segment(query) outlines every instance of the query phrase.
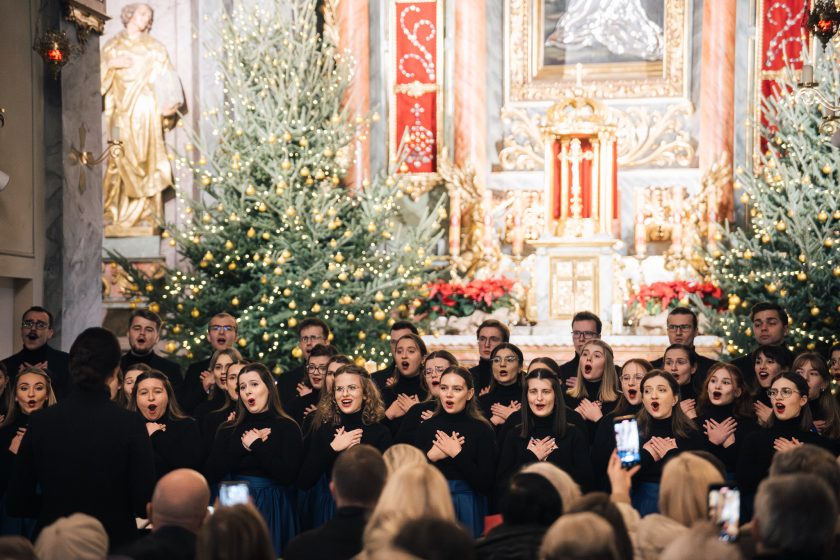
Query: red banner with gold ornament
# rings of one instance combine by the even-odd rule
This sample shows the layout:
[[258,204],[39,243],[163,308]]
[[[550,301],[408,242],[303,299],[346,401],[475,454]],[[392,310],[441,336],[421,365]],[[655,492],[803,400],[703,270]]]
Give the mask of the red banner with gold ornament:
[[392,0],[389,12],[390,24],[390,66],[392,89],[389,113],[390,139],[390,155],[393,160],[401,160],[404,164],[401,171],[412,174],[428,174],[436,172],[441,143],[443,108],[443,34],[444,0]]

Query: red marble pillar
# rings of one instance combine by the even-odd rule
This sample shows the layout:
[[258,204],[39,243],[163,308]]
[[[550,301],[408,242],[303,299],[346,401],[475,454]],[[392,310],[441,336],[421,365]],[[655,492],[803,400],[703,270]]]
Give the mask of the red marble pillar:
[[481,188],[487,185],[488,163],[487,159],[486,70],[487,61],[486,46],[486,11],[485,0],[457,0],[455,7],[455,39],[454,86],[454,158],[457,165],[469,164],[475,168],[478,183]]
[[[705,173],[726,153],[732,163],[734,126],[734,97],[736,2],[710,2],[706,1],[703,8],[700,108],[700,122],[699,161],[701,172]],[[716,219],[733,218],[734,198],[731,181],[724,188],[718,201]]]
[[[368,0],[343,0],[337,3],[336,16],[339,28],[339,48],[349,50],[355,60],[355,73],[345,99],[345,105],[349,107],[352,115],[367,116],[370,109],[370,90],[369,23]],[[363,182],[370,176],[370,148],[369,131],[365,130],[363,136],[356,139],[354,143],[354,164],[348,172],[347,183],[352,187],[361,188]]]

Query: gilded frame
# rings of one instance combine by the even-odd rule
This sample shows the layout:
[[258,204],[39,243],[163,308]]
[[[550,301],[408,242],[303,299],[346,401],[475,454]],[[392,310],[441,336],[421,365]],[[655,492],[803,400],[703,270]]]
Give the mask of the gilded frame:
[[[662,63],[633,62],[581,65],[583,95],[603,99],[637,99],[688,98],[689,78],[690,35],[689,30],[692,0],[662,0],[665,4],[664,26],[665,44]],[[520,104],[553,102],[561,98],[579,96],[581,88],[576,87],[576,66],[571,64],[542,67],[543,10],[544,0],[505,0],[505,104]]]

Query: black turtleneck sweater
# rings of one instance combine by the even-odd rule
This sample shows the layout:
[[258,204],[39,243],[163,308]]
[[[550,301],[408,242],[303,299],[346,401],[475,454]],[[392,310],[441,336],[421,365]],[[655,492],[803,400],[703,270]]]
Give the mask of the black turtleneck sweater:
[[576,377],[579,365],[580,358],[579,354],[575,353],[574,357],[570,360],[560,365],[560,374],[561,380],[565,385],[565,381],[570,378]]
[[144,355],[138,355],[130,351],[122,356],[120,363],[122,371],[126,372],[133,364],[142,363],[165,374],[169,380],[176,394],[180,394],[184,379],[182,375],[180,366],[174,362],[158,355],[153,350]]
[[226,406],[226,401],[228,400],[226,392],[217,386],[214,386],[211,393],[208,398],[195,407],[193,415],[201,424],[207,416],[214,411],[219,410]]
[[47,344],[35,350],[29,350],[24,347],[21,351],[7,358],[3,362],[6,367],[11,386],[11,382],[19,372],[22,365],[27,363],[33,366],[43,362],[47,362],[46,372],[50,378],[53,391],[59,401],[66,396],[70,389],[69,357],[67,353],[54,349]]
[[756,430],[748,436],[740,447],[739,458],[737,464],[737,480],[743,492],[747,494],[754,494],[761,480],[768,475],[770,465],[775,455],[774,442],[776,438],[797,439],[803,443],[810,443],[831,450],[831,445],[825,439],[813,432],[802,429],[800,425],[801,420],[799,416],[789,420],[781,421],[773,415],[772,420],[772,427]]
[[[603,378],[596,381],[592,381],[583,379],[583,384],[588,395],[587,397],[573,397],[566,393],[565,398],[567,407],[574,411],[584,398],[593,402],[598,401]],[[585,429],[589,443],[593,445],[598,424],[599,423],[588,420],[584,420],[583,428]],[[618,401],[602,401],[601,411],[604,416],[610,413],[615,407]]]
[[151,440],[155,458],[155,472],[156,480],[160,480],[167,473],[179,468],[200,469],[202,461],[201,440],[197,422],[191,418],[177,419],[179,420],[164,418],[155,422],[166,425],[166,430],[157,430],[151,436]]
[[[640,442],[641,468],[634,477],[634,482],[648,482],[659,483],[665,463],[671,458],[684,451],[705,449],[707,441],[700,430],[692,430],[684,437],[679,437],[674,434],[672,427],[672,417],[664,419],[656,419],[650,418],[646,433],[643,433],[640,425]],[[661,459],[657,462],[652,455],[642,447],[653,437],[668,438],[675,438],[677,447],[671,450]]]
[[611,454],[616,447],[614,421],[616,417],[621,416],[636,415],[641,408],[642,404],[634,405],[627,403],[625,409],[620,413],[614,410],[604,416],[597,424],[590,451],[591,462],[593,467],[596,489],[610,493],[610,486],[607,474],[607,468]]
[[[290,485],[295,481],[301,464],[303,444],[300,430],[296,423],[290,419],[281,417],[271,410],[253,415],[246,410],[244,419],[238,426],[227,427],[219,431],[206,466],[208,482],[217,483],[227,475],[240,475],[270,478],[282,485]],[[271,432],[266,441],[259,439],[252,442],[250,452],[242,445],[241,435],[250,430],[270,428]]]
[[492,492],[496,468],[496,444],[494,430],[486,423],[471,417],[465,410],[454,414],[442,412],[422,423],[416,433],[415,446],[425,453],[430,450],[436,437],[436,432],[440,430],[450,435],[457,431],[464,440],[461,452],[453,458],[447,457],[433,463],[448,480],[464,480],[477,493],[488,495]]
[[302,396],[296,394],[287,408],[287,413],[301,426],[304,433],[308,432],[305,428],[311,420],[312,412],[308,415],[305,414],[306,409],[311,406],[317,406],[321,394],[319,389],[314,389],[309,393]]
[[422,416],[423,412],[433,412],[437,407],[439,399],[432,399],[420,403],[412,407],[404,416],[394,439],[394,443],[403,443],[413,445],[416,437],[417,430],[423,422]]
[[554,416],[538,417],[531,414],[533,425],[526,438],[521,437],[521,420],[513,429],[508,430],[501,448],[497,480],[500,485],[505,485],[507,481],[520,467],[538,461],[537,457],[527,449],[530,439],[542,439],[546,437],[553,437],[558,448],[547,457],[546,461],[555,465],[571,476],[581,487],[584,491],[591,489],[593,481],[588,442],[585,433],[575,425],[567,425],[566,432],[562,437],[555,433],[552,425]]
[[395,375],[396,367],[395,363],[392,361],[386,368],[377,371],[371,374],[371,378],[380,390],[380,393],[384,392],[387,387],[387,381]]
[[734,415],[734,404],[719,406],[708,403],[702,410],[698,410],[698,417],[694,420],[701,431],[706,420],[712,420],[719,423],[731,417],[737,421],[737,426],[734,434],[735,442],[727,448],[722,445],[716,445],[707,439],[707,449],[724,463],[727,472],[734,473],[737,467],[740,449],[749,436],[759,428],[754,418],[739,418]]
[[479,358],[479,362],[469,370],[473,376],[476,393],[480,393],[482,389],[490,386],[492,379],[492,363],[489,359]]
[[221,410],[214,411],[205,416],[201,422],[200,427],[202,446],[202,465],[209,455],[211,450],[219,428],[236,409],[236,402],[231,402],[228,406]]
[[508,385],[502,385],[498,383],[492,384],[489,392],[479,397],[479,405],[485,417],[489,419],[492,417],[491,405],[498,403],[508,407],[512,401],[516,401],[523,405],[527,404],[522,402],[523,398],[523,391],[521,381],[521,375],[519,375],[514,382]]
[[184,412],[189,415],[193,415],[195,409],[198,405],[207,400],[207,395],[201,382],[201,373],[209,370],[210,357],[200,361],[190,364],[187,369],[184,376],[183,383],[177,395],[179,404]]
[[313,487],[324,474],[331,478],[332,467],[339,454],[331,446],[337,430],[342,427],[347,431],[362,429],[363,433],[360,443],[372,445],[383,453],[391,444],[392,439],[389,429],[382,424],[378,423],[367,425],[362,422],[362,411],[350,414],[340,414],[339,424],[325,423],[313,432],[310,438],[308,450],[297,480],[298,487],[305,490]]
[[[426,397],[426,393],[421,383],[421,373],[412,377],[406,377],[399,374],[397,383],[385,389],[382,393],[385,408],[390,407],[400,394],[404,394],[408,396],[416,396],[418,400],[422,402]],[[399,431],[406,415],[392,419],[384,419],[383,424],[389,428],[393,439]],[[417,407],[415,405],[409,411]]]

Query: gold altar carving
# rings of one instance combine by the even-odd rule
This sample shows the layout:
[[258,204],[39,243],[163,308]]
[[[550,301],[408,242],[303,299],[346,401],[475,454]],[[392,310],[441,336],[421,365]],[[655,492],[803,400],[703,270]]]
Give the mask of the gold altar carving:
[[599,266],[598,257],[551,257],[550,262],[551,277],[549,311],[551,319],[571,319],[575,313],[581,310],[599,310],[598,300]]
[[[689,167],[694,164],[696,157],[695,145],[685,127],[685,120],[695,113],[692,103],[671,104],[661,111],[634,107],[623,111],[615,108],[606,108],[610,119],[615,122],[618,150],[618,164],[623,169],[645,167]],[[501,118],[509,130],[504,135],[502,147],[499,153],[500,166],[503,171],[531,171],[544,168],[544,148],[540,128],[543,117],[537,113],[531,113],[522,107],[506,106],[501,110]]]
[[[582,65],[585,94],[592,97],[613,99],[624,98],[688,98],[689,0],[664,0],[663,42],[661,60],[609,61]],[[544,49],[546,33],[544,27],[544,9],[547,0],[507,0],[505,18],[505,103],[522,103],[551,101],[573,95],[576,70],[572,64],[545,65]]]
[[83,44],[86,42],[88,35],[92,32],[102,35],[104,33],[105,23],[111,18],[106,15],[106,6],[104,0],[68,0],[66,8],[66,19],[70,22],[75,23],[77,28],[77,34],[79,41]]

